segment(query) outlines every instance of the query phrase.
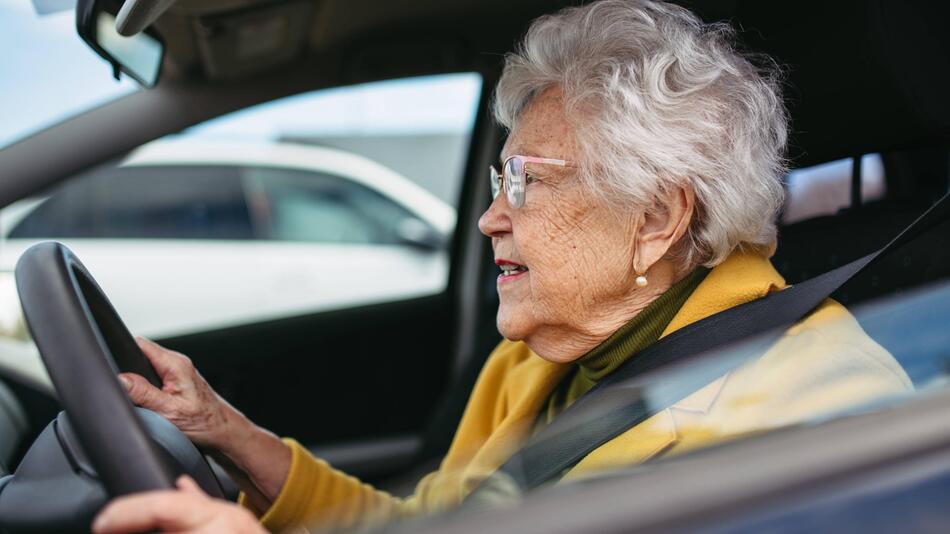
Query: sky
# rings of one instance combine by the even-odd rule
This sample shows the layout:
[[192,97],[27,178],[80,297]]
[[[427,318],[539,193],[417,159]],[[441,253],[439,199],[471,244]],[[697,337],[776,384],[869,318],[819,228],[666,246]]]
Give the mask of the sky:
[[111,77],[111,68],[80,41],[75,29],[75,14],[71,11],[63,11],[44,16],[37,16],[30,0],[0,0],[0,79],[0,147],[69,116],[136,89],[134,83],[129,81],[117,82]]
[[[111,75],[111,67],[82,42],[75,31],[73,10],[67,10],[41,16],[37,15],[30,0],[0,0],[0,51],[0,110],[0,149],[15,141],[71,116],[139,89],[135,83],[127,79],[116,82]],[[480,87],[478,75],[427,77],[378,83],[302,95],[226,117],[186,131],[188,135],[269,138],[285,135],[365,135],[403,133],[442,133],[467,131],[471,126]]]

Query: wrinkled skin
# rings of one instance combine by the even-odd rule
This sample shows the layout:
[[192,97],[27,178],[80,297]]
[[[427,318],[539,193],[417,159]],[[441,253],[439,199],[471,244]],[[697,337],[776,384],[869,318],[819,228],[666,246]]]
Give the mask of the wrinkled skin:
[[[497,319],[498,330],[509,340],[523,340],[540,356],[553,362],[568,362],[581,357],[634,316],[685,273],[664,258],[685,231],[693,211],[693,193],[685,189],[673,192],[662,205],[648,212],[614,213],[575,177],[576,169],[529,164],[527,168],[536,181],[527,185],[525,205],[513,210],[501,193],[479,220],[479,229],[491,238],[496,260],[503,259],[528,266],[529,272],[512,280],[498,280],[500,303]],[[540,93],[522,112],[502,151],[501,161],[514,154],[577,161],[573,130],[563,114],[562,92],[555,88]],[[645,274],[650,282],[645,289],[634,284],[637,274]]]
[[215,534],[221,533],[246,534],[263,534],[267,532],[250,512],[230,503],[208,497],[191,478],[182,475],[176,483],[178,491],[166,491],[144,492],[115,499],[101,511],[93,522],[92,531],[96,534],[117,534],[157,530],[170,533]]
[[147,339],[137,337],[138,344],[163,382],[162,390],[153,387],[143,376],[132,373],[120,373],[119,378],[134,403],[160,413],[186,435],[191,441],[200,446],[218,448],[225,446],[235,422],[234,409],[215,392],[194,367],[189,358],[180,353],[168,350]]
[[[673,192],[650,210],[616,215],[580,184],[569,168],[530,165],[528,171],[538,180],[528,186],[525,206],[516,210],[508,206],[505,195],[499,195],[479,220],[479,229],[492,240],[495,257],[528,266],[529,271],[516,280],[498,281],[500,304],[497,319],[499,331],[510,340],[523,340],[541,357],[554,362],[572,362],[600,343],[684,275],[683,269],[666,258],[671,248],[684,234],[693,212],[693,192],[685,188]],[[254,425],[213,391],[185,356],[140,338],[139,345],[164,382],[161,391],[136,374],[119,375],[133,401],[166,417],[195,442],[216,452],[237,482],[246,493],[250,506],[264,511],[278,494],[289,471],[290,451],[276,436]],[[117,499],[103,510],[94,524],[94,532],[114,534],[150,530],[181,533],[228,532],[253,533],[264,532],[248,511],[226,502],[209,498],[189,480],[179,481],[178,490],[151,492]],[[576,160],[573,130],[563,116],[561,93],[554,87],[539,94],[524,111],[503,150],[502,160],[513,154]],[[645,274],[650,282],[645,289],[634,284],[637,274]]]
[[[120,373],[119,378],[134,403],[163,415],[195,443],[208,449],[219,463],[223,465],[245,493],[247,504],[259,511],[266,509],[280,491],[289,470],[290,452],[287,446],[273,434],[255,425],[213,391],[187,357],[144,338],[137,338],[138,345],[164,383],[160,390],[138,374]],[[186,476],[177,482],[178,490],[147,492],[114,500],[98,516],[93,528],[96,533],[127,533],[158,530],[162,532],[189,533],[195,534],[216,532],[261,533],[266,532],[249,511],[234,504],[207,496]]]

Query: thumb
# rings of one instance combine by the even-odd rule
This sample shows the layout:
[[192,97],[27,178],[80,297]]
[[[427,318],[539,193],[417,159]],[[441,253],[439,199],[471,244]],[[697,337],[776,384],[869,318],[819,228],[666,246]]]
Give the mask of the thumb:
[[156,372],[164,380],[178,378],[175,369],[175,365],[177,357],[175,353],[150,340],[140,336],[136,336],[135,340],[145,356]]
[[160,409],[166,394],[154,386],[140,375],[133,373],[120,373],[117,377],[119,381],[126,391],[131,400],[135,404],[161,413]]
[[205,492],[200,487],[189,475],[181,475],[176,481],[176,487],[184,493],[206,496]]

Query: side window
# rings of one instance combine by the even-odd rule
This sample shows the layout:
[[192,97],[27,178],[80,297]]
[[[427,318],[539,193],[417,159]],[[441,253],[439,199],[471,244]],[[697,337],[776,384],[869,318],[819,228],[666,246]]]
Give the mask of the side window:
[[[785,182],[787,195],[781,221],[784,225],[824,215],[833,215],[841,209],[851,206],[851,198],[853,159],[849,158],[793,170],[787,176]],[[869,202],[883,198],[885,193],[885,179],[884,166],[880,154],[865,154],[860,158],[861,194],[862,202]]]
[[13,239],[38,238],[220,239],[250,239],[252,235],[251,222],[239,176],[233,167],[168,166],[164,167],[122,167],[96,172],[77,179],[54,193],[14,226],[9,235]]
[[363,244],[378,244],[382,245],[401,244],[396,231],[402,221],[412,217],[411,213],[391,199],[365,185],[344,177],[323,172],[309,172],[268,168],[247,168],[242,170],[248,182],[252,202],[257,208],[255,219],[261,229],[258,234],[264,239],[318,243]]
[[[65,181],[41,197],[26,199],[0,211],[0,239],[4,240],[0,272],[12,271],[20,254],[39,240],[57,239],[71,248],[96,277],[133,333],[160,339],[328,311],[435,295],[446,290],[449,272],[447,244],[455,226],[457,201],[481,91],[481,77],[473,72],[384,81],[308,92],[248,107],[140,146],[114,163]],[[0,338],[25,332],[20,314],[17,301],[0,301]]]

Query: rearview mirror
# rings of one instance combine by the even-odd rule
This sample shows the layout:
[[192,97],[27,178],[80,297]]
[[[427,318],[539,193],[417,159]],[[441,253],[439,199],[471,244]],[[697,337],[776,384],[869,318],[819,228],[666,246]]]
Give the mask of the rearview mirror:
[[78,0],[77,5],[76,17],[77,30],[81,38],[99,55],[113,66],[113,74],[118,80],[120,71],[146,87],[153,87],[158,80],[165,51],[164,43],[157,33],[148,28],[128,37],[119,34],[116,28],[116,16],[104,9],[102,1],[92,0]]

